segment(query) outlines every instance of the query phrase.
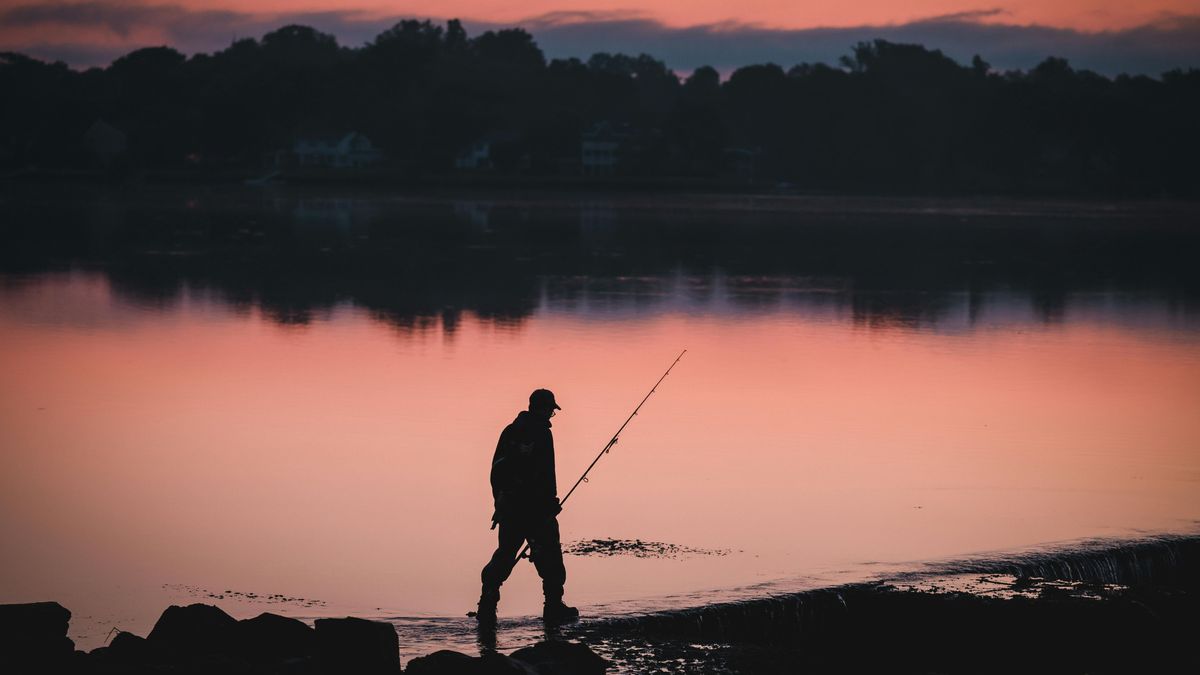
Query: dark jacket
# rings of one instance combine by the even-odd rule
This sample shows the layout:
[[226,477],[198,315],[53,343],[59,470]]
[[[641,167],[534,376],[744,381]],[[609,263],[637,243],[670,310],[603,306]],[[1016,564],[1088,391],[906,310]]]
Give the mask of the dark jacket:
[[549,421],[523,410],[501,433],[493,459],[490,478],[497,513],[493,520],[535,517],[557,514],[557,490],[553,441]]

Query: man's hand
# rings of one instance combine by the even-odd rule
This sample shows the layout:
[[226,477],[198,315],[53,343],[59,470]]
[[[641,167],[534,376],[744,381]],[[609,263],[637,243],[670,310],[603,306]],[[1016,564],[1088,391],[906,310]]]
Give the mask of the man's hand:
[[560,501],[554,497],[550,512],[551,517],[555,517],[563,511]]

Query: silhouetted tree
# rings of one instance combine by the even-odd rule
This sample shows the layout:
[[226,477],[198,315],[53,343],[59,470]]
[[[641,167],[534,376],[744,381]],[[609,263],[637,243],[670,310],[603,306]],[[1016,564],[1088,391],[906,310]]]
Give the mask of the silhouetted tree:
[[1027,72],[997,72],[979,54],[964,66],[937,50],[879,40],[857,44],[838,64],[752,65],[737,69],[725,83],[711,66],[699,68],[683,81],[654,56],[599,52],[588,59],[546,59],[532,35],[520,29],[489,31],[471,38],[458,20],[442,25],[406,19],[359,48],[341,47],[333,36],[295,24],[190,59],[167,46],[136,50],[104,68],[80,72],[13,53],[0,54],[0,86],[7,98],[0,110],[0,164],[6,168],[91,166],[81,138],[99,120],[128,137],[128,167],[257,168],[301,137],[362,132],[385,151],[393,164],[412,172],[450,171],[457,153],[482,138],[495,141],[498,169],[553,173],[578,170],[581,135],[602,123],[621,130],[630,147],[621,171],[645,175],[720,176],[750,168],[758,181],[785,180],[806,188],[872,191],[1102,192],[1108,194],[1195,195],[1200,188],[1200,75],[1196,69],[1170,71],[1158,79],[1143,76],[1106,78],[1051,56]]

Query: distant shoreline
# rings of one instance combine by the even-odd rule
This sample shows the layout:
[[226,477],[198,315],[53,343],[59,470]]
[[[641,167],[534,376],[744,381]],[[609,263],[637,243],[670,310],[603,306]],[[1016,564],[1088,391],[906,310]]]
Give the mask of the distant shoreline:
[[967,199],[1046,200],[1086,203],[1200,203],[1200,197],[1135,193],[1103,193],[1094,191],[1028,190],[963,191],[955,190],[886,190],[877,185],[865,185],[862,189],[805,185],[782,182],[670,176],[586,176],[522,175],[495,173],[416,174],[404,168],[377,168],[335,171],[327,170],[276,173],[268,170],[167,170],[112,172],[69,169],[26,169],[0,174],[0,191],[9,186],[27,185],[73,187],[102,187],[127,189],[192,188],[278,188],[294,190],[339,190],[404,192],[513,191],[615,197],[656,194],[660,195],[763,196],[823,198]]
[[1200,219],[1200,199],[1084,194],[913,193],[871,191],[849,192],[798,189],[782,190],[763,185],[728,185],[716,188],[705,182],[639,180],[620,181],[576,180],[451,180],[429,179],[400,182],[342,180],[253,184],[228,178],[208,180],[156,180],[150,177],[101,177],[91,174],[76,174],[65,178],[0,176],[0,200],[14,204],[47,197],[103,195],[133,202],[151,202],[179,197],[200,197],[218,206],[223,199],[269,194],[298,199],[394,200],[407,205],[443,205],[466,201],[483,202],[490,206],[522,206],[557,207],[602,205],[622,209],[677,211],[704,215],[723,212],[838,214],[902,214],[970,216],[985,215],[1012,215],[1012,209],[1031,210],[1035,215],[1115,217],[1152,214],[1173,217],[1196,215]]

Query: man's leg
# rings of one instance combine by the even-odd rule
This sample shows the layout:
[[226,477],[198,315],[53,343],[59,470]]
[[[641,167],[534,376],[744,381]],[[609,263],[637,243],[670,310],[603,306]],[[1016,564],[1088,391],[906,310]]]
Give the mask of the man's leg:
[[561,599],[566,576],[565,568],[562,555],[558,523],[556,518],[552,517],[538,523],[530,529],[529,535],[532,560],[543,583],[543,589],[547,601]]
[[508,522],[501,522],[498,527],[498,545],[489,562],[483,569],[481,573],[482,588],[478,614],[481,619],[495,620],[496,607],[500,597],[499,588],[510,575],[516,563],[516,557],[526,537],[525,528],[519,524]]
[[552,517],[536,525],[530,532],[532,559],[539,574],[542,579],[545,602],[544,618],[548,621],[560,622],[572,620],[578,617],[578,611],[563,604],[562,599],[566,577],[566,572],[562,555],[558,522]]

